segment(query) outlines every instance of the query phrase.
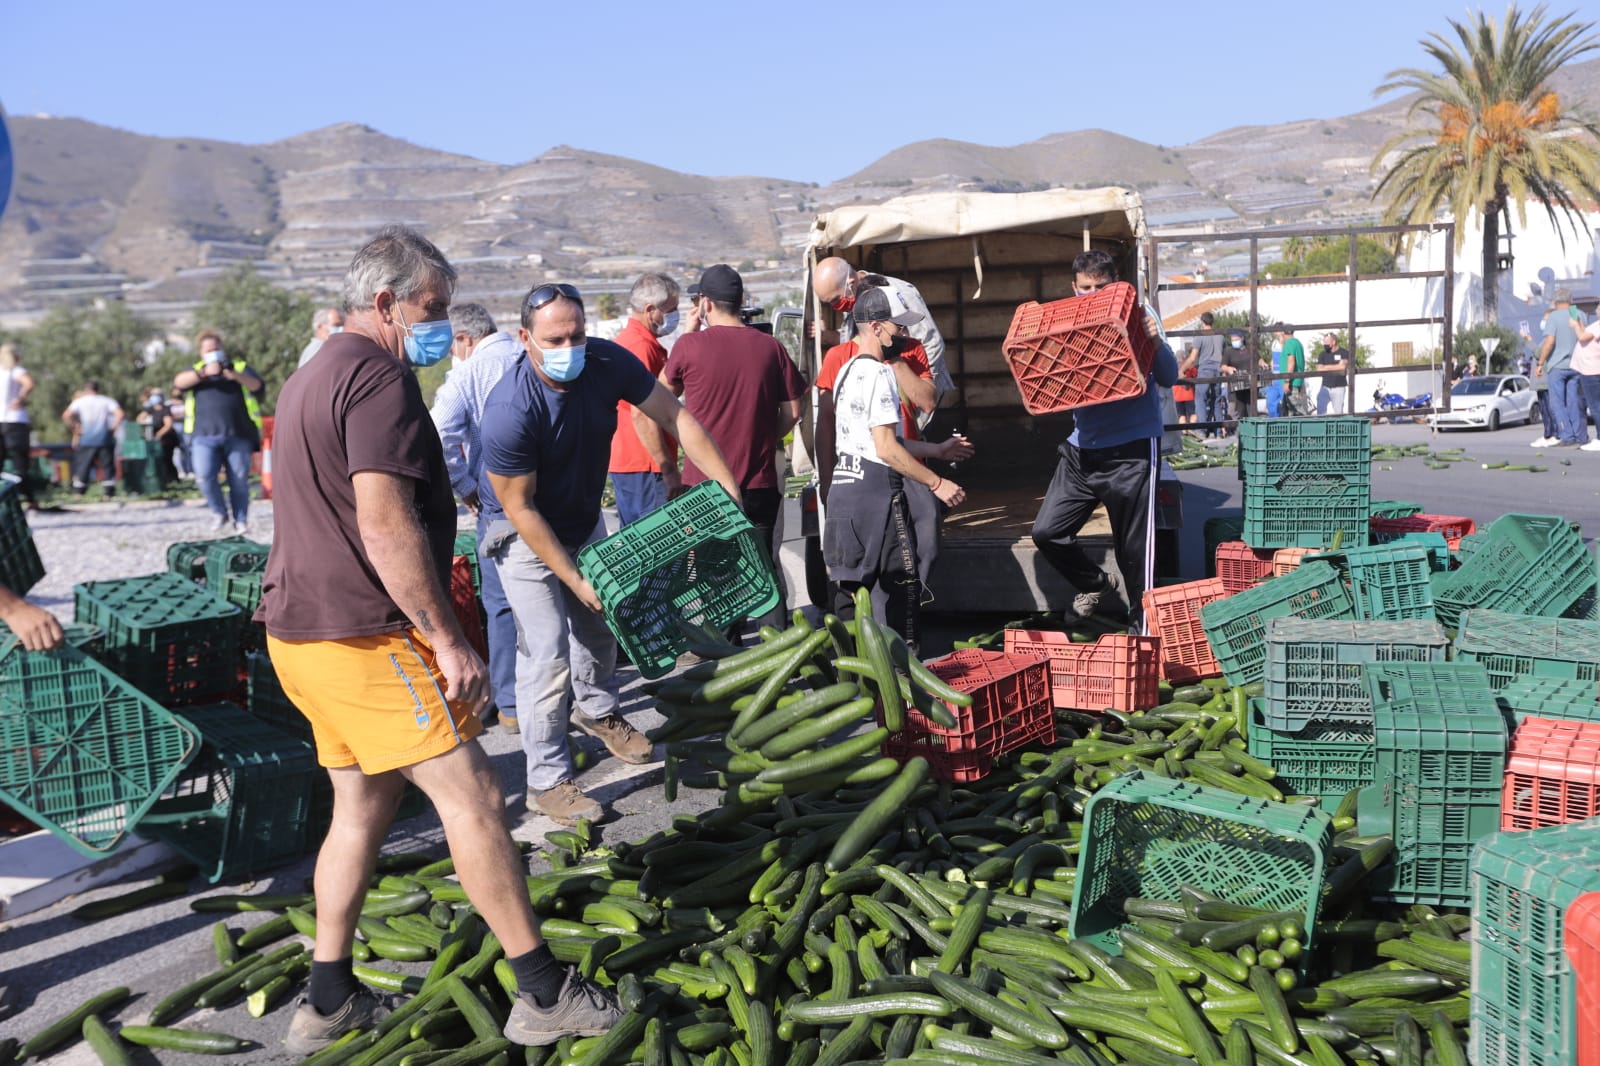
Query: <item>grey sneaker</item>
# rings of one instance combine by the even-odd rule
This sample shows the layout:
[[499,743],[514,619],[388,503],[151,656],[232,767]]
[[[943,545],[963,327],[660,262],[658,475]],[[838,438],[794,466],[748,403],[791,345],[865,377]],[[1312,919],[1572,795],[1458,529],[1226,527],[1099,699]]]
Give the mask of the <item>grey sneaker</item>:
[[390,998],[363,988],[354,994],[332,1015],[324,1016],[314,1008],[304,994],[298,999],[285,1045],[289,1051],[304,1056],[327,1047],[351,1030],[371,1028],[390,1014],[395,1002]]
[[537,810],[563,826],[576,827],[581,819],[597,821],[604,815],[600,804],[583,793],[572,780],[567,780],[545,791],[529,789],[527,795],[529,810]]
[[1100,603],[1102,596],[1102,591],[1097,590],[1077,593],[1074,597],[1072,604],[1074,613],[1081,618],[1085,618],[1095,613]]
[[573,716],[573,722],[582,732],[602,740],[610,753],[625,762],[636,765],[649,763],[654,760],[654,746],[646,737],[635,729],[619,713],[601,718],[590,718],[582,713]]
[[594,1036],[607,1033],[625,1014],[612,994],[583,978],[575,968],[569,968],[557,1000],[550,1007],[539,1007],[526,993],[517,996],[503,1031],[504,1036],[513,1043],[525,1046],[544,1047],[569,1036]]

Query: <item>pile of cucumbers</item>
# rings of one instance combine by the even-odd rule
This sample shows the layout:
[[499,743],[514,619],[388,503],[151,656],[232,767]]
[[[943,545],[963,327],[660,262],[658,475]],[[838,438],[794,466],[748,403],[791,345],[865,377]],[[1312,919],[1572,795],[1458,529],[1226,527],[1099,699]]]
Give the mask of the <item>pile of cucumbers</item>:
[[[870,1062],[987,1066],[1150,1064],[1326,1066],[1337,1063],[1462,1064],[1467,1008],[1467,918],[1423,908],[1379,907],[1367,901],[1363,881],[1392,851],[1388,838],[1359,838],[1343,809],[1318,922],[1246,908],[1190,888],[1177,900],[1126,900],[1120,956],[1068,933],[1086,801],[1105,783],[1133,768],[1284,803],[1272,769],[1244,752],[1246,692],[1215,683],[1162,692],[1166,703],[1138,714],[1057,712],[1058,744],[1000,759],[990,777],[968,786],[935,780],[925,759],[884,759],[880,746],[914,711],[929,722],[954,725],[972,699],[939,681],[863,609],[853,622],[798,623],[743,651],[697,632],[702,663],[656,687],[668,760],[667,789],[717,788],[720,805],[637,842],[606,842],[590,824],[546,834],[548,871],[527,878],[528,893],[554,954],[615,991],[630,1013],[610,1033],[535,1050],[510,1046],[500,1034],[516,986],[500,947],[453,878],[451,859],[387,856],[367,895],[356,946],[359,978],[405,1002],[373,1031],[354,1033],[307,1060],[318,1066],[834,1066]],[[201,897],[195,909],[273,914],[240,936],[218,924],[216,970],[163,998],[141,1026],[108,1026],[128,997],[121,988],[80,1007],[10,1054],[43,1055],[82,1034],[107,1066],[123,1066],[129,1044],[225,1052],[243,1047],[197,1009],[272,1011],[303,983],[316,916],[310,895]]]

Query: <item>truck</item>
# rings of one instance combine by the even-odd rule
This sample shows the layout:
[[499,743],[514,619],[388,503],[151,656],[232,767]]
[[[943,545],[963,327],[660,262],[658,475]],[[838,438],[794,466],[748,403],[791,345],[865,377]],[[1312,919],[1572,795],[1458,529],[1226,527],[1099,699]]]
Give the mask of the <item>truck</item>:
[[[1075,591],[1036,549],[1029,532],[1057,462],[1057,447],[1071,431],[1071,413],[1033,417],[1025,410],[1001,348],[1018,304],[1073,296],[1071,261],[1090,247],[1110,252],[1122,278],[1145,290],[1144,211],[1138,192],[1119,187],[1010,194],[961,192],[909,195],[878,204],[843,206],[816,216],[805,252],[803,328],[789,334],[800,338],[798,360],[808,381],[814,380],[824,354],[817,324],[836,329],[840,316],[816,299],[811,273],[821,260],[836,255],[863,269],[908,281],[917,287],[947,344],[943,358],[954,385],[925,429],[925,438],[938,441],[959,430],[975,444],[976,455],[949,473],[969,492],[966,504],[946,516],[941,551],[930,581],[933,611],[1025,613],[1063,608]],[[1181,485],[1164,467],[1158,481],[1157,576],[1177,575],[1177,529],[1181,524]],[[813,487],[802,496],[808,593],[815,604],[825,602],[826,578],[821,556],[819,515]],[[1084,531],[1085,548],[1111,570],[1110,527],[1101,508]],[[795,467],[804,470],[814,447],[814,420],[807,415],[795,440]],[[1163,452],[1182,446],[1177,432],[1166,433]],[[1168,393],[1163,404],[1169,427],[1177,421]]]

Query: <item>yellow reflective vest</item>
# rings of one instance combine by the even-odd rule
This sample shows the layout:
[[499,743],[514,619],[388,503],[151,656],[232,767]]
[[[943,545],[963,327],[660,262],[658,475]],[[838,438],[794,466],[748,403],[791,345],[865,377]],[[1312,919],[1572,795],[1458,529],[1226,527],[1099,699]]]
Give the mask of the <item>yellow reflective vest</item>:
[[[259,441],[262,429],[262,421],[257,398],[252,392],[241,385],[247,415],[255,427],[257,440]],[[195,421],[195,388],[185,390],[184,407],[184,421],[183,430],[186,435],[192,435]],[[232,360],[232,367],[236,373],[242,373],[248,368],[245,360]],[[193,369],[198,373],[203,372],[204,360],[193,364]]]

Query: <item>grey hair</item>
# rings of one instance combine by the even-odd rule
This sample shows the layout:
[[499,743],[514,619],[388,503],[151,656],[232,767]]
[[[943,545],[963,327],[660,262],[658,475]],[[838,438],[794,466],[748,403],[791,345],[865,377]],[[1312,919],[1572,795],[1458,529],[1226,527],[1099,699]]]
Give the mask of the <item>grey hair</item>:
[[652,272],[642,275],[631,288],[629,300],[631,309],[636,312],[643,312],[647,306],[653,304],[659,307],[669,304],[676,306],[681,288],[674,279],[664,274]]
[[313,331],[331,325],[331,320],[334,315],[342,313],[338,309],[330,306],[320,308],[314,313],[312,325]]
[[453,334],[464,334],[475,342],[497,331],[496,323],[485,307],[478,303],[468,302],[452,305],[449,311],[449,319]]
[[385,290],[391,291],[398,300],[410,299],[430,283],[443,283],[453,293],[458,274],[434,244],[410,228],[398,224],[385,227],[357,252],[346,274],[343,295],[343,308],[346,313],[371,309],[378,293]]

